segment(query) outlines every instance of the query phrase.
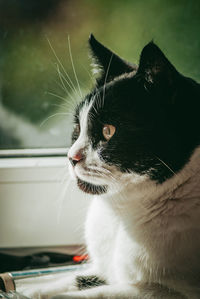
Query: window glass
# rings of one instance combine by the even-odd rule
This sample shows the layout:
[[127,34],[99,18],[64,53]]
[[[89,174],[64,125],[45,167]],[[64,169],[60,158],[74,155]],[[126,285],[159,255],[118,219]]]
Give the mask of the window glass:
[[200,6],[198,0],[165,1],[159,0],[150,1],[130,0],[100,0],[44,0],[40,1],[30,0],[0,0],[0,149],[49,148],[67,147],[70,143],[70,139],[73,107],[91,87],[94,81],[91,76],[87,40],[89,35],[92,31],[98,39],[128,60],[137,64],[142,47],[152,39],[157,43],[175,65],[179,71],[198,80],[200,76],[200,40],[199,36],[200,20]]

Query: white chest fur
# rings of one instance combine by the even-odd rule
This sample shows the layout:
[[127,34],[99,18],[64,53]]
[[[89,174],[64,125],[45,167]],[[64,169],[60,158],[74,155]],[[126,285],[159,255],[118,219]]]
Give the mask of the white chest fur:
[[99,272],[110,283],[133,282],[143,281],[150,282],[161,282],[180,290],[183,286],[183,279],[185,285],[195,284],[197,278],[200,274],[199,259],[200,261],[200,189],[199,185],[200,177],[199,172],[194,170],[190,171],[198,155],[198,150],[188,164],[176,177],[169,180],[162,186],[150,185],[149,190],[145,187],[143,192],[139,195],[134,193],[134,190],[126,190],[123,196],[123,200],[117,198],[117,193],[113,198],[97,197],[93,198],[90,207],[86,224],[86,241],[88,245],[89,253]]

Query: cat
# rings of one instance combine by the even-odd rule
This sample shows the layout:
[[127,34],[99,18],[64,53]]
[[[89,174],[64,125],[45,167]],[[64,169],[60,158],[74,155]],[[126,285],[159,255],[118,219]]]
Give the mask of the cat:
[[192,299],[200,298],[200,152],[199,116],[200,106],[200,85],[193,80],[180,74],[154,42],[148,43],[142,50],[138,66],[127,62],[98,41],[92,34],[89,39],[89,43],[93,58],[100,71],[93,89],[76,108],[74,119],[74,131],[72,135],[72,145],[68,153],[70,171],[78,186],[82,191],[88,194],[88,198],[91,202],[85,226],[85,235],[90,261],[86,273],[76,273],[72,277],[57,281],[46,289],[41,291],[40,298],[85,298],[96,299],[100,298],[131,299],[187,298]]

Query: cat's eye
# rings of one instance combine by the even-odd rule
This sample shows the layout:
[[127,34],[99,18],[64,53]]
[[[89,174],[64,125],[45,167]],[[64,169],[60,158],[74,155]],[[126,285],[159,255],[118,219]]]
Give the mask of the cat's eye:
[[102,131],[103,135],[106,140],[110,140],[111,138],[114,134],[116,129],[115,128],[113,125],[109,125],[107,124],[103,126],[103,130]]

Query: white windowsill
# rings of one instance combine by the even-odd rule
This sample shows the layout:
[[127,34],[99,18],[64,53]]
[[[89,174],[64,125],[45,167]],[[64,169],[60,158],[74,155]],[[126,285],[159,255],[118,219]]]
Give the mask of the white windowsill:
[[22,158],[8,158],[0,159],[0,168],[16,168],[39,167],[58,167],[63,166],[67,164],[67,157],[26,157]]
[[57,182],[63,178],[58,174],[62,172],[64,176],[64,170],[68,171],[67,166],[67,157],[35,157],[29,158],[31,157],[17,158],[0,158],[0,183],[5,182],[36,181],[53,181]]
[[68,151],[68,148],[37,148],[35,149],[12,149],[0,150],[0,158],[6,158],[4,157],[10,158],[15,157],[33,157],[38,156],[36,157],[47,156],[66,156]]
[[78,244],[83,243],[82,234],[83,236],[83,223],[89,201],[86,200],[84,194],[77,190],[76,186],[71,183],[68,171],[68,165],[67,156],[40,157],[36,156],[32,157],[0,158],[0,247],[17,247],[52,246]]

